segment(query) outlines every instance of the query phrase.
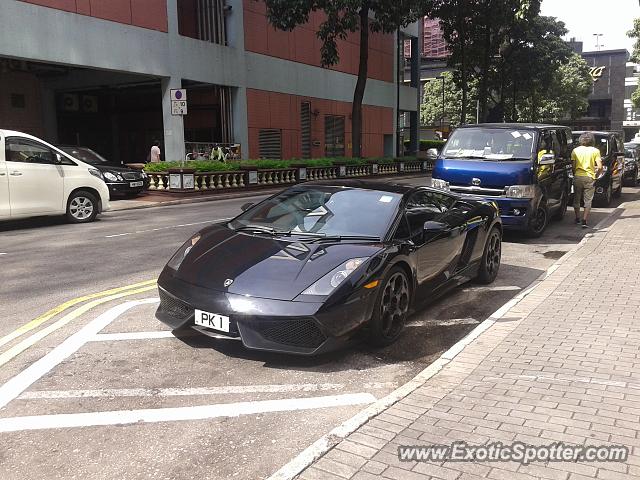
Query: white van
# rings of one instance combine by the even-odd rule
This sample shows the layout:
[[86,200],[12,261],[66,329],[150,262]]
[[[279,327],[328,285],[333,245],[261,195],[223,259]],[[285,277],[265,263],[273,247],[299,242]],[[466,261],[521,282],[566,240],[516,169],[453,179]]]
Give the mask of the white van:
[[31,135],[7,130],[0,130],[0,220],[14,219],[35,216],[65,214],[70,222],[81,223],[93,221],[97,214],[109,209],[109,191],[99,170],[70,156],[57,148]]

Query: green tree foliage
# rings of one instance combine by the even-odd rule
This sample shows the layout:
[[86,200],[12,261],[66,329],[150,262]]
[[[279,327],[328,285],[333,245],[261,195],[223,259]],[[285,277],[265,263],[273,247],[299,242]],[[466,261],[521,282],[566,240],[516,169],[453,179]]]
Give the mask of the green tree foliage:
[[359,157],[361,153],[362,103],[366,86],[368,70],[368,48],[370,31],[393,33],[399,28],[405,27],[425,14],[432,0],[265,0],[269,21],[276,28],[291,32],[296,26],[308,23],[311,12],[322,11],[326,16],[316,33],[322,42],[321,55],[323,66],[332,66],[339,62],[338,39],[346,39],[349,33],[360,32],[360,52],[358,78],[355,89],[352,110],[352,156]]
[[[634,25],[632,29],[626,34],[631,38],[636,39],[633,50],[631,57],[631,61],[638,63],[640,63],[640,18],[634,19]],[[631,98],[634,108],[640,108],[640,84],[633,93]]]
[[[434,80],[425,83],[423,93],[423,101],[421,105],[421,124],[439,126],[443,114],[442,103],[442,89],[443,85],[442,80]],[[463,123],[461,116],[462,109],[461,109],[463,93],[462,89],[458,87],[451,72],[443,72],[445,93],[444,114],[447,124],[456,127]],[[477,81],[473,79],[471,84],[467,84],[467,112],[475,112],[477,93]]]

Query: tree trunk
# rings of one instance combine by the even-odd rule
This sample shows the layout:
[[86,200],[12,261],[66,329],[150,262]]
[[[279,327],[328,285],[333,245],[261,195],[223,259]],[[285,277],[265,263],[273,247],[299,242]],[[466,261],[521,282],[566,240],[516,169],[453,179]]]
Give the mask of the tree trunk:
[[467,83],[468,79],[466,60],[465,56],[466,52],[466,34],[465,27],[464,6],[464,0],[460,0],[458,5],[459,7],[458,11],[459,29],[458,28],[461,44],[460,43],[461,53],[461,79],[462,101],[460,117],[460,124],[463,125],[466,123],[467,109],[468,85]]
[[352,157],[362,157],[361,144],[362,120],[362,104],[365,91],[368,73],[369,34],[369,0],[364,0],[360,12],[360,51],[358,77],[354,94],[352,106]]
[[488,75],[491,58],[491,13],[491,2],[487,2],[485,9],[484,27],[485,27],[483,42],[483,50],[481,71],[480,73],[481,77],[479,87],[479,103],[480,117],[479,122],[481,123],[486,122],[488,101]]

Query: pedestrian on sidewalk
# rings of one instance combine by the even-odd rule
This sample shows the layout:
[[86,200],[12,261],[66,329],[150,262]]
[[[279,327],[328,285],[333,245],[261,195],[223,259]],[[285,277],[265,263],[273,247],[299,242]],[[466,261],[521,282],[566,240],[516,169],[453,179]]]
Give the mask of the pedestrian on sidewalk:
[[150,163],[159,163],[161,160],[161,156],[160,143],[157,139],[153,144],[150,150],[149,159]]
[[[595,191],[594,183],[597,176],[602,170],[602,163],[600,151],[595,145],[595,138],[592,133],[586,132],[579,137],[579,146],[574,149],[572,153],[574,180],[574,200],[575,224],[582,224],[582,228],[588,228],[588,219]],[[581,200],[584,200],[584,216],[580,219],[580,208]]]

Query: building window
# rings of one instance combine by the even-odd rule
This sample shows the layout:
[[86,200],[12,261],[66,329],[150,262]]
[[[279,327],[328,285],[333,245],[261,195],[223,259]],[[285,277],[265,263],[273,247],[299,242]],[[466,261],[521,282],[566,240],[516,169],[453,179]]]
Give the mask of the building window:
[[178,24],[179,34],[188,37],[223,45],[227,45],[227,38],[225,13],[227,9],[225,5],[225,0],[177,0],[178,20]]
[[11,94],[11,107],[17,109],[22,109],[26,108],[26,99],[24,94]]
[[311,158],[311,106],[310,102],[302,102],[301,107],[301,148],[302,158],[307,159]]
[[261,129],[259,132],[259,157],[262,159],[282,159],[282,131],[278,129]]
[[337,116],[327,115],[325,118],[325,155],[328,157],[341,157],[345,156],[345,116]]

